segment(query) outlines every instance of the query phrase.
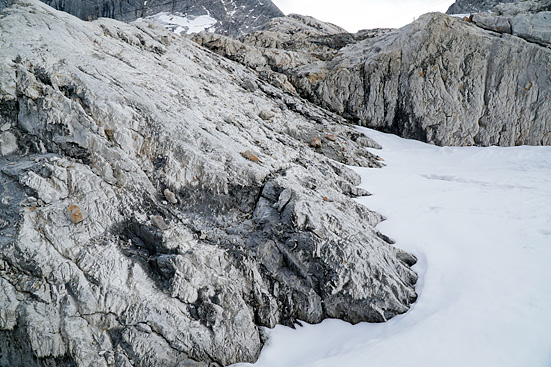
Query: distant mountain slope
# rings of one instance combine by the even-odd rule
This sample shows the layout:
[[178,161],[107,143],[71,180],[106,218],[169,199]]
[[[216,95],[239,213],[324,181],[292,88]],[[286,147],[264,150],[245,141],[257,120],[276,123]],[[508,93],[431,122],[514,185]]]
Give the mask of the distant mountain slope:
[[[41,0],[45,3],[58,10],[65,11],[84,20],[102,17],[111,18],[127,22],[165,12],[185,17],[209,16],[215,20],[214,30],[218,33],[230,35],[237,35],[258,29],[272,18],[285,16],[271,0]],[[0,10],[14,1],[11,0],[0,0]]]

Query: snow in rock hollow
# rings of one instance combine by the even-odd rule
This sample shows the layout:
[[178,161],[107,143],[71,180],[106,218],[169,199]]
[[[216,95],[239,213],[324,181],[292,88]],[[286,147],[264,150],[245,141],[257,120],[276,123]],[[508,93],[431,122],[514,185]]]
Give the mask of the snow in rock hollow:
[[160,13],[146,17],[146,19],[159,23],[165,28],[176,33],[181,34],[197,33],[203,31],[214,31],[214,27],[217,22],[218,21],[208,15],[192,16],[186,16],[179,14],[174,14],[166,12],[162,12]]
[[417,288],[419,299],[409,312],[382,324],[359,324],[354,326],[337,320],[327,320],[319,325],[305,325],[294,330],[280,326],[270,332],[270,339],[255,366],[361,366],[380,367],[397,366],[450,367],[457,366],[542,367],[551,365],[551,189],[551,147],[480,148],[476,147],[437,147],[369,130],[361,129],[384,147],[378,153],[388,165],[382,169],[356,169],[363,177],[362,186],[374,194],[358,200],[389,218],[378,226],[379,230],[397,240],[396,245],[415,254],[420,260],[414,268],[420,276]]

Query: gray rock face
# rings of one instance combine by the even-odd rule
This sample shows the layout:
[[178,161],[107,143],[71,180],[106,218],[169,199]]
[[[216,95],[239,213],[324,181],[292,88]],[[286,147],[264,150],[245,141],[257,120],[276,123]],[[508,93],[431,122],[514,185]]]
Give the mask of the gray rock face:
[[551,11],[547,11],[531,15],[518,15],[508,20],[511,25],[511,33],[530,42],[534,42],[549,47],[551,46]]
[[523,0],[510,3],[505,2],[497,5],[490,11],[499,15],[513,16],[524,13],[533,14],[546,11],[551,11],[551,0]]
[[524,39],[547,47],[551,46],[551,0],[543,1],[526,1],[509,4],[504,4],[494,7],[492,13],[485,13],[475,14],[470,17],[471,21],[479,27],[500,33],[504,33],[511,34]]
[[[341,48],[316,53],[319,43],[308,37],[304,41],[312,46],[299,48],[265,40],[283,38],[270,30],[252,33],[238,41],[217,35],[212,36],[201,34],[195,37],[197,41],[219,53],[259,70],[270,69],[276,76],[266,73],[269,80],[276,80],[291,84],[296,92],[314,102],[362,125],[440,145],[551,145],[551,75],[548,71],[551,64],[551,49],[542,46],[549,26],[547,11],[530,16],[532,26],[516,26],[529,15],[518,15],[518,21],[511,22],[512,32],[515,36],[486,31],[472,24],[481,17],[473,17],[472,22],[435,13],[423,16],[410,25],[396,31],[379,33],[362,40],[354,41]],[[502,17],[489,19],[486,24],[492,23],[494,28],[509,26],[509,21]],[[521,37],[519,29],[526,29],[530,36]],[[528,39],[538,38],[540,42],[534,43]]]
[[[0,128],[14,138],[3,139],[0,173],[0,366],[214,366],[255,360],[262,345],[261,328],[281,323],[289,325],[298,319],[314,323],[331,316],[353,322],[366,321],[381,322],[406,311],[416,297],[414,286],[417,277],[410,269],[416,258],[395,248],[373,227],[384,218],[351,199],[368,193],[356,187],[360,178],[343,164],[380,167],[379,159],[364,148],[378,145],[343,122],[341,118],[258,79],[255,73],[148,22],[126,24],[107,19],[86,23],[34,0],[21,0],[0,14]],[[264,110],[271,115],[266,121],[258,116]],[[257,88],[244,88],[253,81]]]
[[[452,5],[448,11],[448,14],[471,14],[468,20],[482,28],[500,33],[512,34],[528,41],[537,43],[544,46],[551,45],[551,0],[523,0],[521,1],[483,2],[472,2],[466,3],[459,1]],[[453,11],[457,8],[459,11]]]
[[318,91],[318,102],[355,119],[361,124],[440,145],[551,145],[551,107],[548,102],[551,96],[551,78],[546,71],[551,62],[551,50],[514,37],[498,37],[482,32],[465,21],[437,14],[428,14],[404,29],[370,42],[358,43],[342,51],[343,55],[329,64],[326,69],[303,71],[301,82],[309,81],[308,77],[312,72],[327,73],[328,77],[314,83],[304,83],[303,91]]
[[[217,33],[232,35],[237,35],[259,29],[273,17],[285,16],[271,0],[236,0],[232,1],[216,0],[117,0],[110,1],[97,0],[41,0],[45,3],[58,10],[65,11],[82,19],[95,19],[99,17],[107,17],[127,22],[164,12],[180,14],[187,16],[193,16],[208,15],[218,21],[215,27]],[[10,4],[13,0],[0,0],[0,10]]]
[[500,4],[507,3],[513,3],[518,0],[456,0],[456,2],[450,6],[446,12],[448,14],[465,14],[478,13],[488,11]]

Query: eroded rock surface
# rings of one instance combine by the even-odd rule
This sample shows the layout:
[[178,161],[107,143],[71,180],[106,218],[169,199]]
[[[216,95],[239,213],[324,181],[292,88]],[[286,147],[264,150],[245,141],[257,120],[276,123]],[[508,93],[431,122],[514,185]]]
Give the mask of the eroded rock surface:
[[359,177],[343,164],[378,167],[381,161],[364,148],[378,146],[333,114],[260,80],[255,73],[148,22],[129,25],[106,19],[86,23],[34,0],[22,0],[0,14],[0,127],[2,131],[0,173],[0,366],[212,366],[255,360],[263,343],[261,328],[303,320],[314,323],[331,316],[354,322],[364,321],[381,322],[406,311],[415,298],[416,275],[410,269],[416,258],[393,247],[387,237],[373,229],[383,218],[352,200],[368,193],[357,188]]
[[[551,64],[551,49],[547,46],[549,12],[517,14],[512,18],[494,19],[492,32],[475,25],[485,15],[476,15],[469,19],[460,19],[437,13],[424,15],[412,24],[398,30],[373,32],[364,38],[327,31],[321,35],[302,37],[304,44],[277,42],[296,32],[291,25],[276,32],[270,22],[264,31],[252,33],[237,40],[218,35],[200,34],[193,39],[214,51],[258,70],[269,80],[318,104],[362,125],[440,145],[551,145],[551,75],[548,71]],[[349,42],[344,42],[333,48],[319,41],[320,37],[327,39],[333,37],[348,38]],[[305,23],[302,27],[308,31],[313,27]],[[296,17],[291,24],[302,20]]]

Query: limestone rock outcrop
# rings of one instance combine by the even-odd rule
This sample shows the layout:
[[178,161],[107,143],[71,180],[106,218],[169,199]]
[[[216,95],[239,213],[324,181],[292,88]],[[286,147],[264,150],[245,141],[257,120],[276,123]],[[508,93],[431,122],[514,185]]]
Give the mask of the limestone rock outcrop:
[[548,72],[551,61],[551,49],[511,36],[490,34],[463,20],[436,13],[425,15],[410,25],[393,33],[351,45],[341,50],[342,54],[325,65],[307,66],[299,69],[293,78],[295,87],[312,100],[356,121],[360,124],[439,145],[551,145],[551,76]]
[[336,115],[263,81],[254,72],[146,21],[127,24],[108,19],[85,22],[33,0],[20,0],[0,14],[0,149],[0,366],[215,366],[255,360],[263,343],[262,328],[302,320],[315,323],[329,317],[347,320],[381,322],[406,311],[415,299],[414,257],[392,246],[391,241],[373,227],[384,218],[352,200],[368,193],[356,187],[360,178],[345,165],[380,167],[380,160],[364,148],[378,146]]
[[[512,31],[499,33],[485,30],[475,24],[480,17],[461,19],[437,13],[427,14],[402,29],[372,33],[363,39],[348,36],[349,41],[330,50],[313,37],[306,37],[307,47],[296,48],[293,43],[265,42],[266,38],[273,39],[284,38],[287,31],[280,31],[283,35],[274,35],[270,22],[264,31],[252,33],[238,40],[216,35],[199,34],[194,38],[201,44],[220,54],[259,70],[271,69],[267,79],[290,84],[298,94],[361,125],[440,145],[551,145],[551,75],[548,71],[551,64],[551,48],[545,47],[549,28],[548,12],[518,14],[512,18]],[[346,35],[325,33],[324,37],[346,37]],[[527,20],[524,28],[517,25]],[[314,52],[321,47],[325,47],[322,52]],[[508,24],[507,20],[496,25]]]

